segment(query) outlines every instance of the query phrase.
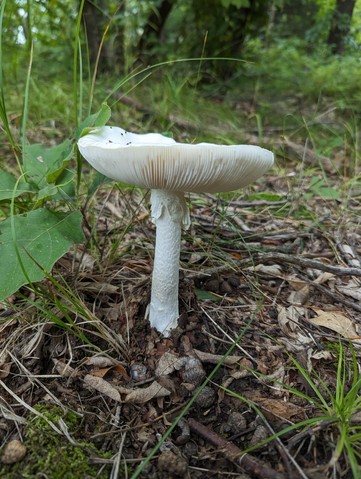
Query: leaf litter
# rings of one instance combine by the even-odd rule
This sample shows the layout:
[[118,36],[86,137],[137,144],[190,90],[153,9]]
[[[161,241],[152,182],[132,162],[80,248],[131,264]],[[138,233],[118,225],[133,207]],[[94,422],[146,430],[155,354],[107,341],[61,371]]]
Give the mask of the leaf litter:
[[[137,189],[101,189],[93,200],[84,227],[86,241],[59,260],[52,272],[64,288],[60,290],[45,279],[44,291],[30,292],[24,287],[21,296],[14,294],[0,305],[0,412],[0,438],[3,445],[19,439],[27,446],[22,431],[37,403],[61,405],[62,409],[76,411],[83,419],[77,439],[94,443],[100,450],[110,452],[113,460],[91,457],[100,468],[109,468],[118,460],[131,471],[149,454],[185,406],[196,397],[182,419],[155,456],[144,468],[141,477],[274,477],[280,479],[298,477],[327,477],[334,449],[332,424],[323,424],[309,436],[298,437],[304,430],[300,427],[269,443],[264,443],[270,435],[320,413],[312,401],[312,391],[289,357],[293,357],[311,374],[315,373],[325,387],[333,388],[336,376],[335,349],[341,340],[346,346],[350,340],[359,359],[360,331],[360,234],[356,220],[360,205],[353,200],[353,216],[341,218],[339,200],[310,197],[305,205],[282,201],[260,201],[254,197],[268,189],[290,195],[288,177],[269,178],[246,191],[243,197],[226,198],[190,195],[193,216],[192,229],[182,238],[179,326],[168,339],[149,329],[146,312],[149,299],[154,239],[154,228],[149,219],[146,196]],[[334,477],[349,477],[347,458],[341,456]],[[52,322],[46,310],[38,306],[48,300],[53,316]],[[260,442],[258,449],[244,456],[241,451]],[[205,386],[204,381],[216,366],[218,370]],[[303,398],[292,393],[292,387],[304,393]],[[55,428],[68,440],[62,428],[56,423]],[[242,339],[234,345],[236,339],[243,330]],[[224,356],[233,344],[231,355]]]

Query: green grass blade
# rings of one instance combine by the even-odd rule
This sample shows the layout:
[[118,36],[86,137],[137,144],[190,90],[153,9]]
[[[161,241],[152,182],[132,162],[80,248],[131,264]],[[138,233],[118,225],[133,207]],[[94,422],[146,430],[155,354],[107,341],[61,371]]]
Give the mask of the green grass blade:
[[[26,145],[27,143],[26,130],[27,126],[28,112],[29,100],[30,84],[32,67],[33,59],[33,55],[34,47],[32,42],[30,47],[29,54],[29,62],[26,79],[23,108],[22,116],[21,133],[22,154],[24,155]],[[24,162],[24,156],[23,157],[23,164]]]
[[78,108],[78,86],[82,89],[82,80],[79,74],[80,81],[78,85],[78,56],[79,58],[79,66],[81,69],[81,47],[80,36],[82,17],[85,0],[81,0],[78,12],[75,31],[73,47],[73,102],[74,114],[75,126],[77,126],[79,121],[79,115],[81,115],[82,103]]
[[16,160],[20,171],[22,173],[21,165],[18,157],[17,146],[10,128],[5,100],[4,87],[3,71],[2,67],[4,63],[3,54],[2,44],[3,32],[3,21],[6,4],[6,0],[1,0],[0,7],[0,121],[1,119],[3,129],[4,129],[12,148]]

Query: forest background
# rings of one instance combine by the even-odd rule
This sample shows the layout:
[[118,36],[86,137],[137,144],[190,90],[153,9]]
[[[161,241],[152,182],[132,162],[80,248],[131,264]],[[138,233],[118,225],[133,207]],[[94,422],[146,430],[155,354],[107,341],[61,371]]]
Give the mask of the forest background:
[[[158,449],[177,430],[174,410],[209,421],[206,425],[242,448],[258,449],[264,470],[257,476],[257,462],[246,462],[247,473],[256,477],[306,477],[361,478],[359,339],[360,305],[360,230],[361,0],[92,0],[0,0],[0,338],[1,478],[36,477],[39,471],[53,479],[60,477],[157,477],[187,474],[198,478],[237,473],[240,466],[220,446],[214,455],[206,431],[193,423],[197,451],[178,443],[168,464]],[[149,293],[154,229],[150,221],[147,192],[119,183],[115,185],[90,170],[75,147],[83,128],[112,123],[134,132],[163,131],[182,142],[257,143],[275,152],[276,164],[266,176],[241,193],[191,196],[193,227],[184,237],[181,263],[186,279],[179,297],[188,316],[173,339],[160,338],[144,320]],[[182,384],[182,372],[172,370],[166,378],[167,401],[154,394],[144,401],[145,389],[167,352],[175,362],[197,352],[206,380],[193,396]],[[25,446],[12,463],[4,461],[4,453],[14,436]],[[243,435],[231,434],[233,412],[246,418]],[[193,403],[204,389],[212,399],[207,413]],[[255,446],[250,438],[261,417],[267,431]],[[143,383],[132,368],[140,364],[147,372]],[[61,465],[56,461],[59,444],[66,449]],[[114,361],[97,367],[97,356]],[[224,365],[225,358],[236,351],[240,356]],[[241,359],[251,358],[245,374]],[[179,472],[168,470],[179,459]],[[277,407],[278,416],[267,415]]]

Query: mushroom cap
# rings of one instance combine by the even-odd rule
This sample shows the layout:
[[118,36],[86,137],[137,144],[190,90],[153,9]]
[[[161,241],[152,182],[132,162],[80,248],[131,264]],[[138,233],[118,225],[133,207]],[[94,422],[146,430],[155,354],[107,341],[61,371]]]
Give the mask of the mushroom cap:
[[134,134],[117,127],[105,126],[92,130],[79,139],[78,146],[80,153],[97,171],[112,179],[145,188],[184,192],[207,192],[211,193],[231,191],[245,186],[257,179],[272,165],[274,160],[273,153],[260,147],[251,145],[220,145],[208,143],[190,144],[177,143],[172,139],[157,133],[142,134]]

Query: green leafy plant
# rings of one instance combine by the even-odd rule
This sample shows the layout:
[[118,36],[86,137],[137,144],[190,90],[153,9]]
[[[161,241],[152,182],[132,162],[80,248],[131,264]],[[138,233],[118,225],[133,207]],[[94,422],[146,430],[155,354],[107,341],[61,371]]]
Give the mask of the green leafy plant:
[[[29,39],[29,65],[26,78],[23,109],[21,119],[21,141],[19,146],[13,135],[8,118],[2,70],[0,72],[0,117],[7,137],[13,151],[20,174],[18,177],[4,167],[0,169],[0,211],[3,217],[0,223],[0,266],[2,273],[0,281],[0,300],[5,299],[24,285],[36,283],[49,275],[56,261],[67,252],[72,244],[83,242],[82,225],[82,215],[78,209],[77,204],[81,175],[81,158],[74,146],[83,129],[103,125],[110,119],[110,108],[105,104],[101,105],[99,111],[80,121],[80,113],[76,117],[76,127],[71,139],[67,139],[54,146],[46,146],[38,143],[30,144],[26,135],[26,130],[29,107],[33,47]],[[78,87],[82,90],[82,81],[77,82],[78,76],[78,60],[81,68],[81,59],[78,55],[81,9],[80,7],[74,43],[74,52],[75,112],[82,111],[82,104],[78,105],[77,95]],[[5,0],[1,2],[0,17],[0,57],[2,69],[2,26],[6,4]],[[71,163],[76,153],[77,159],[76,171]]]
[[27,213],[12,216],[0,224],[0,266],[2,273],[0,280],[0,300],[3,300],[19,289],[22,285],[39,281],[50,271],[56,261],[67,252],[72,243],[80,243],[83,239],[81,227],[82,215],[77,211],[67,213],[52,211],[43,208],[39,208]]
[[328,186],[323,179],[316,176],[313,176],[310,180],[309,189],[310,191],[304,195],[307,200],[316,196],[317,196],[323,199],[336,200],[340,198],[340,192],[336,188]]

